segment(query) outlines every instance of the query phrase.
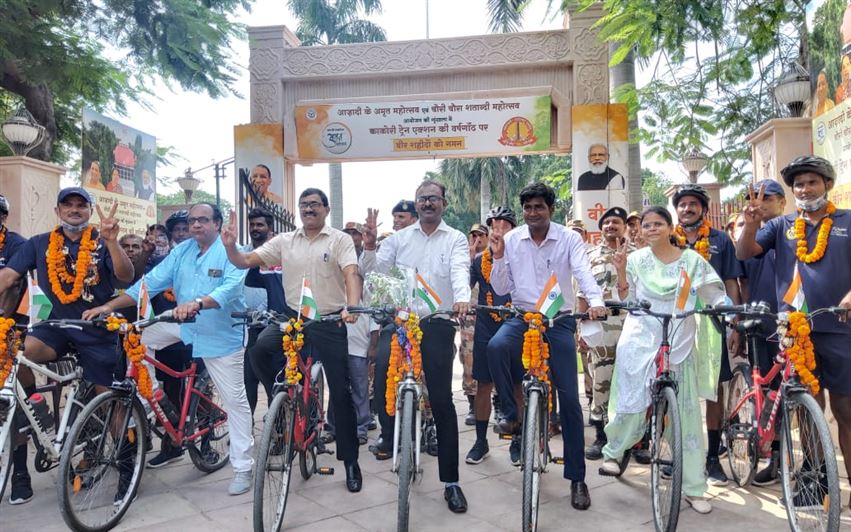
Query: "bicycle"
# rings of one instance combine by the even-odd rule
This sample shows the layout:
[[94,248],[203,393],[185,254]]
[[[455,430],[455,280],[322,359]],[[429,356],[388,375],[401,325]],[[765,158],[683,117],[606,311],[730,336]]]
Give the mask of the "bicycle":
[[[178,320],[168,311],[158,316],[129,323],[116,313],[97,321],[113,328],[124,341],[117,344],[118,363],[109,390],[97,396],[85,407],[72,427],[65,447],[62,452],[57,493],[64,522],[72,529],[90,531],[109,530],[118,524],[135,499],[144,468],[145,442],[150,430],[162,438],[168,437],[176,447],[187,447],[194,466],[205,473],[217,471],[228,462],[227,417],[206,370],[199,370],[198,362],[193,361],[188,369],[179,372],[146,355],[139,356],[138,363],[142,360],[176,378],[185,379],[185,389],[179,414],[165,396],[148,395],[136,362],[128,369],[126,363],[129,349],[145,351],[134,335],[139,335],[143,329],[160,322],[187,323],[193,320]],[[147,418],[138,393],[142,393],[162,428],[149,428]]]
[[[614,312],[625,311],[634,315],[655,317],[662,325],[662,339],[655,357],[656,374],[650,383],[651,401],[646,411],[651,459],[651,500],[655,529],[660,532],[676,531],[681,503],[682,473],[683,465],[681,423],[677,400],[677,386],[676,377],[670,366],[670,338],[677,332],[671,330],[673,320],[681,320],[696,314],[703,314],[714,318],[724,313],[719,306],[714,309],[709,307],[672,314],[658,313],[651,310],[648,302],[605,301],[605,305]],[[613,475],[600,467],[599,475],[620,477],[628,466],[631,452],[628,448],[619,462],[619,472]]]
[[[71,426],[89,399],[94,396],[94,387],[82,379],[83,370],[77,363],[77,352],[71,352],[53,362],[42,365],[25,358],[23,350],[23,340],[26,329],[20,326],[8,327],[4,340],[7,350],[0,357],[8,357],[5,363],[10,365],[9,372],[0,389],[0,499],[2,499],[11,474],[13,452],[16,445],[27,445],[30,436],[36,449],[35,468],[37,472],[45,472],[57,466]],[[36,386],[36,393],[50,393],[52,397],[52,422],[50,427],[45,427],[45,420],[40,419],[17,378],[18,366],[24,366],[48,379],[46,386]],[[45,320],[29,327],[29,331],[38,327],[72,327],[76,320]]]
[[[325,418],[323,403],[324,391],[324,371],[321,362],[314,361],[312,355],[298,356],[301,348],[299,336],[308,328],[317,323],[341,320],[340,315],[328,315],[304,324],[283,314],[268,311],[232,312],[232,318],[241,320],[250,327],[264,327],[270,324],[278,324],[284,333],[290,337],[293,357],[276,377],[273,389],[273,398],[264,419],[264,427],[260,439],[254,482],[253,526],[255,531],[279,531],[282,525],[286,509],[293,461],[297,453],[300,473],[304,480],[308,480],[313,474],[330,475],[334,473],[334,467],[317,467],[317,455],[333,453],[324,447],[320,437]],[[348,307],[349,314],[374,314],[374,309],[355,307]]]
[[[730,385],[723,430],[728,442],[728,458],[733,478],[739,486],[747,486],[752,480],[760,458],[770,455],[772,442],[780,430],[780,474],[788,520],[792,530],[812,529],[838,531],[841,507],[839,481],[835,450],[824,413],[806,385],[802,384],[798,371],[789,353],[793,341],[783,334],[790,326],[789,313],[772,314],[766,304],[752,304],[715,307],[726,312],[739,314],[744,319],[736,325],[737,330],[747,336],[750,360],[735,367]],[[769,371],[763,375],[752,359],[757,347],[754,331],[761,326],[761,317],[777,322],[782,347]],[[829,313],[847,315],[848,310],[839,306],[815,310],[804,317],[808,321],[820,314]],[[781,383],[776,391],[768,388],[778,376]]]

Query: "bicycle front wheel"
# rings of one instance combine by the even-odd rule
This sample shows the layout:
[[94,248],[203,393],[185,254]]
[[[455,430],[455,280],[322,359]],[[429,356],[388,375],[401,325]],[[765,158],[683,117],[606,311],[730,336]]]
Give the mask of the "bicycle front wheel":
[[16,404],[13,402],[7,405],[0,404],[0,409],[6,408],[6,412],[0,412],[0,454],[0,502],[11,474],[13,453],[13,435],[14,417],[16,408]]
[[281,392],[276,394],[264,418],[264,426],[259,449],[254,482],[253,522],[255,532],[278,532],[281,528],[286,508],[294,451],[294,427],[295,415],[287,393]]
[[113,391],[109,391],[94,398],[80,413],[71,430],[62,451],[57,478],[57,490],[61,512],[66,525],[73,530],[92,531],[104,531],[115,527],[129,508],[136,495],[144,465],[146,419],[143,408],[134,395]]
[[740,486],[746,486],[751,482],[757,466],[759,457],[757,449],[757,433],[758,413],[754,395],[742,401],[751,390],[752,386],[751,367],[747,364],[740,364],[733,371],[733,376],[729,384],[725,409],[725,425],[724,429],[728,447],[728,460],[734,481]]
[[413,427],[414,419],[414,395],[413,391],[406,391],[403,396],[399,438],[400,442],[400,450],[398,472],[397,532],[407,532],[409,525],[409,516],[410,490],[413,478],[414,462]]
[[536,531],[538,512],[541,474],[545,465],[545,453],[547,442],[547,417],[542,414],[545,402],[540,391],[532,389],[529,393],[524,420],[522,443],[523,494],[522,507],[522,531],[527,532]]
[[824,531],[833,532],[839,530],[841,503],[836,456],[828,426],[823,413],[815,399],[808,392],[796,391],[785,398],[783,404],[784,409],[780,458],[782,487],[790,528],[794,531]]
[[651,419],[651,493],[654,522],[657,532],[671,532],[676,531],[681,501],[682,469],[682,453],[681,426],[676,395],[672,387],[664,386],[657,397]]

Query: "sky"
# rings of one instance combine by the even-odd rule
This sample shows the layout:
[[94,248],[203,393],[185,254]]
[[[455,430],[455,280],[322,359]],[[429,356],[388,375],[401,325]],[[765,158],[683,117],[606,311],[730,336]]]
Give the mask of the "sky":
[[[233,155],[233,125],[250,122],[248,96],[249,92],[248,41],[234,42],[235,63],[242,74],[233,89],[243,96],[213,99],[204,94],[190,93],[158,82],[154,88],[158,99],[148,102],[151,110],[140,104],[130,103],[126,116],[110,116],[130,126],[155,136],[159,146],[172,146],[184,160],[170,167],[158,167],[158,177],[178,178],[187,167],[200,168]],[[415,188],[427,170],[436,170],[439,160],[345,163],[343,169],[344,221],[364,221],[367,207],[379,208],[379,221],[388,229],[392,224],[391,207],[401,199],[413,199]],[[383,13],[370,19],[385,29],[388,40],[426,39],[426,4],[429,11],[429,38],[488,34],[486,0],[383,0]],[[294,31],[297,25],[284,0],[256,0],[250,12],[238,14],[237,21],[248,26],[285,25]],[[562,28],[562,15],[546,16],[547,0],[537,0],[530,3],[524,15],[523,31],[533,31]],[[328,191],[328,172],[326,163],[310,166],[297,166],[295,192],[308,187],[317,187]],[[221,184],[222,196],[233,203],[235,192],[232,164],[227,170],[228,174]],[[212,169],[195,174],[202,180],[200,188],[211,193],[215,192],[215,181]],[[174,184],[161,192],[177,192],[180,188]]]

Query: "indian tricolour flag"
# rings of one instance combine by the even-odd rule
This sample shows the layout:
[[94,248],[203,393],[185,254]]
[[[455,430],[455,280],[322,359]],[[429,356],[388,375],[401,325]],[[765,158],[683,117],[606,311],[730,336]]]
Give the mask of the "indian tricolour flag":
[[304,276],[302,287],[300,302],[300,314],[309,319],[317,319],[321,317],[308,280]]
[[783,302],[804,313],[808,313],[808,309],[804,294],[801,277],[796,263],[791,283],[783,298]]
[[675,300],[675,309],[680,312],[692,307],[693,305],[695,293],[692,289],[692,282],[683,264],[680,269],[680,275],[678,280],[676,297]]
[[151,303],[149,292],[146,284],[144,274],[140,284],[139,296],[137,302],[137,315],[139,319],[150,319],[155,316]]
[[48,319],[53,307],[51,302],[31,276],[27,275],[28,285],[27,291],[22,300],[17,312],[21,314],[29,315],[29,322],[31,325],[43,320]]
[[429,308],[431,312],[435,312],[438,308],[442,301],[436,292],[429,286],[421,275],[417,272],[415,275],[415,281],[414,296],[423,300]]
[[555,273],[553,272],[546,284],[535,306],[539,312],[549,319],[555,316],[565,303],[565,301]]

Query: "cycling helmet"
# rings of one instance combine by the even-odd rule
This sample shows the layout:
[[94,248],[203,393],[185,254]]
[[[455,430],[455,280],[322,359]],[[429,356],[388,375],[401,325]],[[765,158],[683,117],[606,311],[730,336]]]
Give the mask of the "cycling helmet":
[[701,203],[705,211],[709,208],[710,197],[706,191],[702,186],[694,184],[687,184],[678,188],[677,192],[674,194],[672,199],[673,205],[676,208],[682,197],[689,196],[696,197]]
[[173,231],[174,227],[177,223],[188,223],[189,211],[187,210],[180,210],[175,212],[168,217],[165,223],[167,229],[170,234]]
[[9,213],[10,207],[9,201],[7,200],[5,196],[1,195],[0,196],[0,213],[7,214]]
[[830,162],[821,157],[809,155],[805,155],[796,158],[781,170],[781,175],[787,186],[792,187],[794,182],[794,177],[799,174],[807,172],[813,172],[820,175],[826,180],[835,181],[835,172],[833,167]]
[[491,210],[486,217],[486,225],[490,228],[492,220],[505,220],[512,224],[513,228],[517,226],[516,214],[509,208],[502,205]]

